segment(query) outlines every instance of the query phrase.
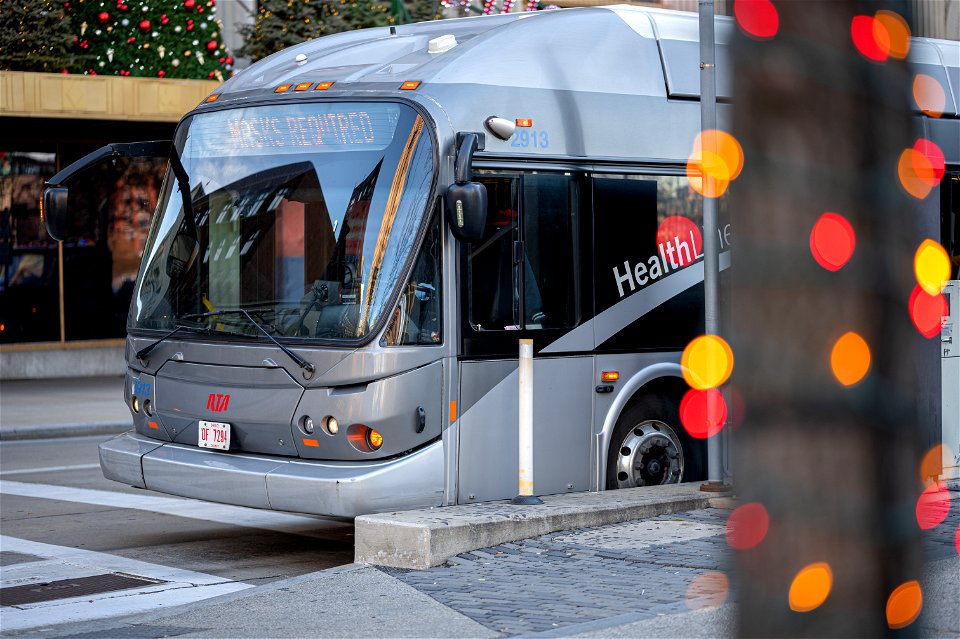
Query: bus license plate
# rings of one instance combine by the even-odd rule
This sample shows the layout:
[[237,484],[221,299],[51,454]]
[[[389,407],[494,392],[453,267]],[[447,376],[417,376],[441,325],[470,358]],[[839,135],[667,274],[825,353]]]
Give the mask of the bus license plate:
[[230,440],[230,424],[226,423],[212,422],[200,420],[199,423],[199,432],[198,445],[202,447],[225,450],[229,450]]

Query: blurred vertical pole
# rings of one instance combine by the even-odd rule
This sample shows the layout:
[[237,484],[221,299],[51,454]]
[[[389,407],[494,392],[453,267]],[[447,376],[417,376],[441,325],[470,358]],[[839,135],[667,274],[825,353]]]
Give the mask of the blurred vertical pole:
[[[732,382],[743,397],[746,416],[736,432],[737,489],[743,503],[758,502],[768,510],[770,525],[764,540],[752,549],[737,551],[739,636],[875,637],[890,634],[885,617],[886,598],[897,585],[919,577],[919,531],[913,514],[919,489],[916,362],[929,348],[910,325],[906,304],[914,284],[912,258],[919,241],[917,205],[898,188],[897,163],[901,150],[914,144],[908,101],[910,76],[903,61],[870,62],[858,53],[851,40],[851,19],[885,8],[906,14],[906,4],[832,0],[828,2],[775,1],[780,31],[763,41],[738,35],[734,45],[734,133],[745,149],[745,170],[732,189],[731,206],[737,240],[731,272],[732,332],[736,366]],[[813,259],[809,236],[824,212],[837,212],[849,221],[857,240],[851,260],[833,273]],[[839,338],[850,331],[859,334],[871,350],[867,376],[847,387],[832,372],[831,353]],[[806,611],[791,610],[789,595],[795,576],[807,565],[826,562],[833,577],[826,600]]]
[[[719,270],[718,203],[716,198],[705,196],[703,204],[704,299],[705,334],[720,335],[719,306]],[[714,0],[699,0],[700,78],[700,90],[701,131],[716,129],[716,84]],[[708,482],[701,488],[705,490],[718,490],[724,483],[721,436],[714,436],[707,439],[708,461]],[[702,154],[716,153],[716,149],[708,148],[714,140],[714,136],[703,136]],[[716,410],[715,403],[709,402],[708,411]],[[703,180],[712,180],[710,176],[705,175]]]

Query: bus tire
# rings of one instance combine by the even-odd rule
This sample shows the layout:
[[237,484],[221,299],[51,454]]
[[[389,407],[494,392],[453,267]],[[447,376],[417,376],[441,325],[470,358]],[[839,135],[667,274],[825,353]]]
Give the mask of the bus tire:
[[689,437],[680,424],[678,404],[670,398],[645,395],[632,401],[620,417],[612,435],[607,461],[606,489],[614,489],[665,484],[699,480],[705,476],[706,451],[704,442]]

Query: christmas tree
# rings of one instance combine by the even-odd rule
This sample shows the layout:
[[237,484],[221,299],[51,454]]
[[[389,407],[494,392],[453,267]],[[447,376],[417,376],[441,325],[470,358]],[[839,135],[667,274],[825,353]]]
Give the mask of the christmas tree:
[[68,19],[60,3],[46,0],[0,0],[0,69],[48,72],[59,72],[72,65],[74,56],[71,52],[73,37]]
[[83,62],[72,69],[87,74],[224,80],[231,75],[233,60],[222,41],[221,25],[216,18],[216,0],[67,0],[62,5],[71,22],[76,37],[75,52]]
[[240,27],[245,43],[238,53],[255,61],[282,49],[322,36],[349,30],[372,27],[386,26],[397,22],[397,17],[391,14],[391,5],[379,0],[325,0],[321,1],[301,0],[262,0],[255,24]]

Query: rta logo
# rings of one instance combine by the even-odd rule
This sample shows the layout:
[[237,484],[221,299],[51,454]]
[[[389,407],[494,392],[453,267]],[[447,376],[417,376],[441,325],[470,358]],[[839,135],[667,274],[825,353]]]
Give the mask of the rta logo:
[[209,395],[206,408],[213,412],[222,412],[227,410],[230,398],[230,394],[223,394],[211,393]]

